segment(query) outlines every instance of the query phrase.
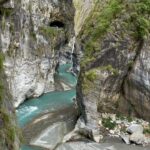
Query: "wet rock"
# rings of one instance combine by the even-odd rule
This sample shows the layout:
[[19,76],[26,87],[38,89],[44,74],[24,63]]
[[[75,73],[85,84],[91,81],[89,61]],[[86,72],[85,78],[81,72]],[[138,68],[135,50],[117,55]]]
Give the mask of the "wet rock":
[[[46,114],[41,113],[41,114],[33,119],[29,122],[23,126],[23,135],[26,140],[26,144],[28,144],[30,143],[34,145],[46,147],[50,147],[50,146],[54,148],[56,145],[63,141],[64,136],[73,130],[76,122],[77,120],[78,112],[74,105],[73,104],[71,105],[69,104],[68,106],[64,106],[64,108],[57,108],[57,110],[47,110]],[[54,135],[53,137],[50,135]],[[55,138],[55,140],[52,139]]]
[[67,127],[64,122],[62,122],[58,123],[60,122],[56,123],[44,130],[36,139],[32,140],[30,144],[33,145],[34,145],[50,149],[54,149],[59,143],[61,143],[64,136],[67,130],[67,128],[65,127]]

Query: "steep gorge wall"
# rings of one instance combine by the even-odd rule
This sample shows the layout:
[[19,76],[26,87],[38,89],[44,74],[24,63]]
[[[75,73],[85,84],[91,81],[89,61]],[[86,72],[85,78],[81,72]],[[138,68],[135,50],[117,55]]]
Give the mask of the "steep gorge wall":
[[[124,100],[123,106],[121,108],[124,112],[128,110],[130,105],[130,109],[134,109],[135,115],[141,118],[143,118],[150,121],[150,115],[149,117],[150,109],[150,40],[148,39],[146,40],[145,40],[144,44],[139,55],[138,55],[136,60],[131,71],[128,75],[124,83],[123,87],[123,91],[124,91],[123,95],[125,99]],[[132,114],[132,111],[131,112]]]
[[[70,0],[67,1],[63,0],[59,1],[55,0],[44,0],[35,1],[21,0],[15,1],[11,0],[10,2],[4,4],[0,2],[3,5],[0,11],[1,17],[1,27],[0,31],[1,35],[1,49],[5,56],[4,67],[9,87],[4,84],[10,91],[13,97],[14,105],[17,106],[27,98],[39,96],[41,94],[55,89],[54,84],[54,74],[57,63],[67,61],[65,58],[67,51],[63,51],[66,49],[71,53],[71,49],[68,45],[74,35],[74,25],[73,21],[75,18],[75,32],[77,37],[77,41],[81,44],[79,50],[83,55],[81,62],[81,72],[77,89],[78,93],[77,94],[82,100],[83,105],[81,106],[84,111],[83,113],[86,114],[86,122],[92,127],[97,127],[98,119],[100,117],[99,112],[103,112],[124,113],[130,115],[135,115],[149,120],[150,103],[149,100],[150,83],[149,74],[149,44],[148,40],[143,40],[143,33],[137,32],[136,26],[132,19],[137,19],[136,17],[131,15],[136,12],[132,7],[132,2],[125,0],[123,4],[120,0],[93,1],[87,0],[84,1],[74,0],[74,5],[76,9],[76,15],[74,19],[74,8]],[[51,22],[58,21],[66,25],[62,27],[50,27]],[[8,109],[12,102],[8,103],[5,108],[10,116]],[[13,145],[17,139],[17,135],[15,139],[11,140],[10,145]],[[2,135],[7,135],[7,130],[2,130]],[[7,98],[3,101],[6,102],[12,98]],[[14,125],[13,118],[10,122]],[[8,145],[3,142],[2,141],[2,145]],[[8,89],[4,90],[8,93]]]
[[54,76],[56,67],[58,63],[62,63],[69,62],[70,58],[67,58],[69,52],[69,57],[72,50],[71,44],[74,34],[74,7],[71,0],[66,0],[43,0],[33,1],[25,0],[1,0],[0,3],[0,60],[0,78],[1,82],[0,89],[0,149],[7,150],[19,150],[20,142],[20,135],[18,127],[17,127],[15,111],[13,105],[16,107],[22,103],[26,99],[33,97],[37,97],[46,92],[55,90],[55,85]]
[[[99,112],[104,113],[102,112],[123,114],[131,116],[135,116],[146,119],[146,120],[150,120],[150,116],[148,114],[150,113],[149,88],[150,83],[149,76],[149,47],[148,43],[149,29],[149,8],[150,4],[149,1],[138,1],[138,3],[126,0],[126,1],[113,0],[111,1],[100,1],[100,0],[95,3],[96,4],[86,20],[78,36],[78,40],[80,41],[82,50],[84,55],[81,61],[81,71],[79,79],[78,90],[78,98],[82,103],[81,109],[85,109],[83,113],[85,116],[87,124],[90,127],[98,128],[98,121],[101,116]],[[143,4],[147,9],[143,11]]]
[[13,97],[14,105],[16,107],[26,99],[33,97],[37,97],[46,92],[55,90],[54,81],[54,77],[55,69],[61,55],[65,55],[65,52],[63,52],[63,48],[66,48],[74,34],[73,25],[74,27],[74,9],[71,1],[61,0],[62,1],[52,0],[41,0],[37,1],[19,0],[16,1],[12,0],[3,4],[1,11],[1,47],[2,50],[5,55],[5,59],[4,66],[10,91]]
[[0,149],[5,150],[19,150],[20,142],[21,137],[20,130],[17,126],[16,119],[15,111],[12,104],[12,98],[8,88],[8,85],[6,81],[6,77],[3,68],[3,62],[4,58],[2,53],[0,53]]
[[79,0],[73,0],[73,2],[76,12],[75,10],[74,23],[75,23],[74,26],[75,24],[74,28],[76,36],[78,35],[81,29],[84,24],[86,19],[92,10],[94,6],[94,1],[92,0],[81,0],[83,1]]

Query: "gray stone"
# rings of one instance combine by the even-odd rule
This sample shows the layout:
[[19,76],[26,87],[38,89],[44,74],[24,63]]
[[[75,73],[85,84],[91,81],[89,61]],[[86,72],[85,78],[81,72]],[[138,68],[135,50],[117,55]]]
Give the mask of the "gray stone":
[[145,141],[146,143],[146,138],[144,134],[137,132],[133,133],[130,137],[130,141],[135,143],[136,144],[144,145]]
[[142,134],[143,133],[143,129],[142,125],[137,124],[133,124],[131,125],[127,128],[127,132],[131,134],[136,133],[141,133]]
[[50,149],[54,149],[57,145],[61,143],[66,132],[67,131],[66,126],[64,122],[59,122],[61,123],[56,123],[46,129],[35,139],[30,142],[31,146],[32,145],[38,146]]
[[120,136],[122,139],[126,144],[130,144],[130,139],[129,141],[130,136],[125,134],[121,134]]
[[127,149],[132,150],[149,150],[149,147],[141,147],[129,145],[118,143],[102,143],[100,144],[92,142],[87,143],[85,142],[68,142],[70,143],[65,143],[61,145],[57,148],[55,149],[58,150],[129,150]]
[[[5,25],[1,30],[0,37],[1,49],[5,56],[4,66],[7,79],[9,84],[9,88],[12,95],[14,107],[18,107],[26,99],[34,97],[38,97],[44,93],[56,90],[55,89],[54,82],[55,69],[58,62],[61,61],[61,56],[65,57],[64,62],[66,63],[68,60],[66,57],[68,51],[71,55],[72,48],[69,44],[74,34],[73,26],[74,20],[74,11],[73,7],[72,2],[69,3],[64,0],[60,1],[46,0],[40,0],[36,1],[32,0],[22,0],[18,1],[10,0],[5,2],[5,9],[10,9],[13,13],[13,19],[9,19],[9,17],[4,17]],[[65,33],[61,30],[56,37],[48,35],[46,32],[42,32],[44,29],[49,28],[49,24],[54,20],[60,20],[66,24],[65,28],[68,34]],[[53,28],[54,32],[58,32],[59,28]]]
[[[144,43],[140,50],[139,55],[138,55],[135,63],[133,68],[127,78],[124,85],[124,95],[126,100],[125,101],[129,103],[127,105],[126,103],[126,107],[129,109],[130,107],[129,108],[130,104],[132,107],[131,110],[130,108],[131,112],[139,117],[143,118],[146,120],[150,121],[150,81],[150,38],[148,38]],[[127,109],[126,111],[128,111]],[[125,108],[125,105],[124,106]]]

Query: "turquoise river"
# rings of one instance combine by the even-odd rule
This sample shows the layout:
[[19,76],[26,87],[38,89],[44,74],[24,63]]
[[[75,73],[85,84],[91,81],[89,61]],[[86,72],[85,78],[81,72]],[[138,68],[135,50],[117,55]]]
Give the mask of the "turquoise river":
[[[22,128],[34,120],[34,119],[47,111],[50,112],[56,110],[58,110],[73,103],[73,100],[76,96],[76,89],[75,89],[77,81],[77,78],[70,73],[69,71],[72,66],[72,64],[62,64],[64,65],[60,65],[58,69],[57,78],[58,78],[63,82],[72,87],[71,90],[63,91],[56,91],[47,93],[38,98],[36,98],[30,99],[26,101],[21,105],[19,107],[17,110],[17,116],[18,122],[21,128]],[[23,145],[21,149],[22,150],[42,150],[39,148],[34,148],[33,146]]]

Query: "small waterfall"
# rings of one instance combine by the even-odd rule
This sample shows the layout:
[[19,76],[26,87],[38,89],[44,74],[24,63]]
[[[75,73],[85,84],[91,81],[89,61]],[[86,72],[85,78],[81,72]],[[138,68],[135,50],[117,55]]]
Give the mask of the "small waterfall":
[[73,54],[75,49],[75,45],[76,39],[74,36],[72,40],[72,46],[71,57],[72,69],[73,67]]

